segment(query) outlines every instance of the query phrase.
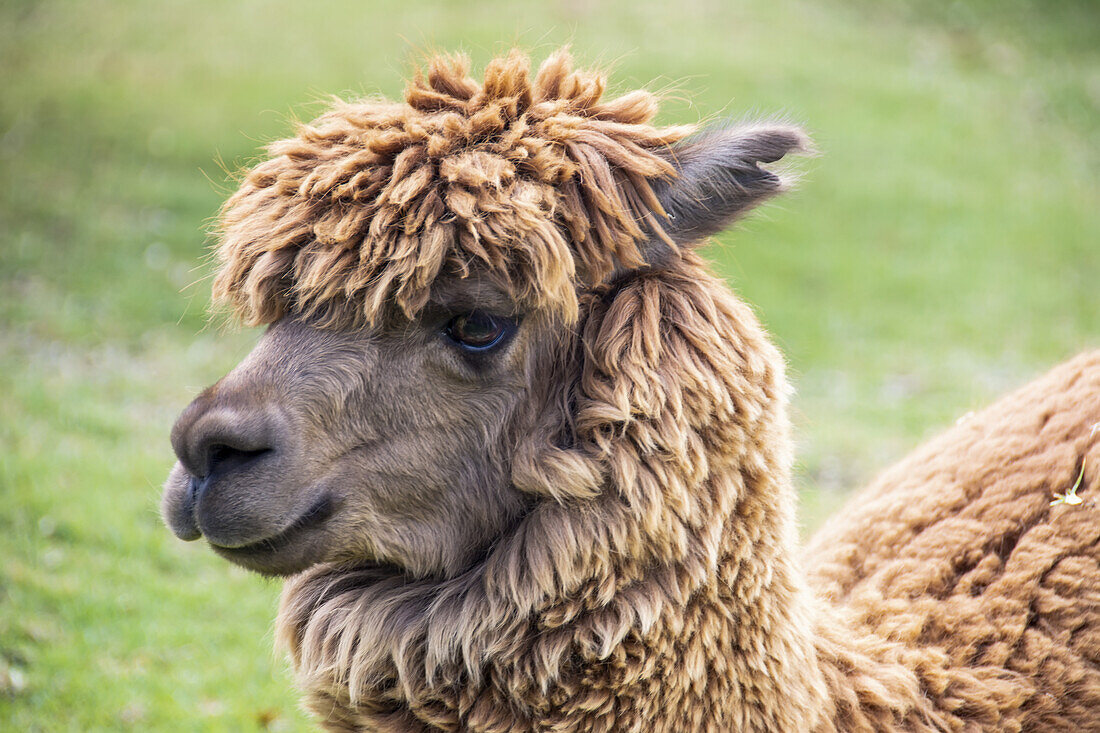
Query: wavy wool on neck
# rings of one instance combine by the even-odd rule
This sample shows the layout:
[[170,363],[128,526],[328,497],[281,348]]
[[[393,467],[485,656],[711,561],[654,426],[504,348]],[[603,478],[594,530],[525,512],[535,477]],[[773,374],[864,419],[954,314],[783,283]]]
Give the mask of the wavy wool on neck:
[[602,73],[574,70],[566,52],[553,54],[531,78],[527,57],[515,52],[491,62],[478,83],[462,57],[436,57],[409,83],[404,102],[343,102],[270,149],[222,210],[215,294],[249,324],[272,324],[251,356],[184,410],[171,436],[179,460],[166,485],[163,515],[179,538],[205,539],[218,554],[261,573],[287,577],[276,626],[308,705],[327,730],[491,732],[1094,730],[1100,717],[1100,515],[1094,489],[1100,459],[1100,353],[1085,354],[959,425],[886,473],[802,549],[798,543],[784,362],[755,317],[695,252],[698,244],[789,184],[776,161],[810,147],[802,132],[783,123],[655,127],[656,99],[642,90],[606,101]]

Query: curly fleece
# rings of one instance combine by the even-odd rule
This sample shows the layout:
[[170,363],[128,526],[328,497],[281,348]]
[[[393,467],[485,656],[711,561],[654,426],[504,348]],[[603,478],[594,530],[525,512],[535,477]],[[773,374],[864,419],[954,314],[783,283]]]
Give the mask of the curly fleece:
[[598,283],[618,265],[631,268],[644,263],[637,243],[651,232],[663,233],[658,218],[665,216],[651,183],[672,176],[675,168],[659,152],[693,131],[691,126],[656,128],[647,124],[658,110],[654,95],[640,90],[609,101],[602,100],[606,80],[599,73],[573,70],[570,56],[562,50],[545,61],[532,81],[527,57],[517,52],[489,63],[482,85],[470,77],[465,57],[438,57],[407,86],[404,104],[383,101],[338,102],[315,122],[300,126],[296,137],[269,145],[270,159],[253,168],[220,212],[215,298],[228,304],[250,326],[272,322],[289,311],[318,317],[332,325],[351,327],[375,321],[387,303],[396,303],[411,317],[427,302],[432,282],[442,273],[463,274],[476,265],[503,279],[522,307],[556,309],[570,321],[577,316],[576,282]]

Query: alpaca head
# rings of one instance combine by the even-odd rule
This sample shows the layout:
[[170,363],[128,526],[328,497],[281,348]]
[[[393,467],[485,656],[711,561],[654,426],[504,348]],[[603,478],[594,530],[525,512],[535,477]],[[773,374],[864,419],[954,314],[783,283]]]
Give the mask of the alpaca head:
[[[249,324],[269,327],[245,361],[188,406],[171,431],[178,460],[166,483],[162,513],[180,539],[204,538],[223,557],[266,574],[290,574],[324,561],[384,566],[418,577],[453,577],[478,559],[540,502],[584,501],[606,489],[607,469],[595,458],[606,435],[578,412],[577,391],[593,353],[590,341],[609,336],[589,322],[594,309],[606,314],[626,287],[682,271],[692,245],[783,188],[781,177],[763,167],[806,145],[801,133],[785,125],[763,124],[712,128],[654,127],[655,100],[643,91],[604,101],[601,75],[574,70],[566,53],[554,54],[531,80],[526,57],[515,53],[490,63],[480,84],[469,77],[464,59],[438,58],[409,84],[404,102],[339,103],[292,138],[274,144],[222,210],[215,295]],[[622,312],[637,330],[661,331],[660,314]],[[617,391],[645,390],[624,375]]]

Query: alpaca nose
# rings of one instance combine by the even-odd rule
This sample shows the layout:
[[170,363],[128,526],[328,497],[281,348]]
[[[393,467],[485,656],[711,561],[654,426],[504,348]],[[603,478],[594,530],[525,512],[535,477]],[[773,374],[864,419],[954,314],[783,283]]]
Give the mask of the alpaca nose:
[[193,478],[204,479],[238,470],[277,450],[278,444],[276,422],[270,412],[252,407],[215,404],[204,394],[187,407],[176,421],[171,433],[171,444],[182,466]]

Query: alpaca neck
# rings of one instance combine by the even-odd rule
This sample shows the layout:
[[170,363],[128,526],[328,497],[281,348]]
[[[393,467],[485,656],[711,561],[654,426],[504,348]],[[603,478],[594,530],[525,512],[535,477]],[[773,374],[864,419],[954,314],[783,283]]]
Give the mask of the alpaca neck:
[[[628,530],[644,526],[646,547],[658,557],[639,558],[634,541],[620,542],[609,566],[590,567],[588,585],[569,589],[562,605],[595,608],[588,617],[551,610],[573,622],[563,639],[581,650],[579,684],[563,673],[561,715],[580,729],[601,730],[600,721],[614,720],[613,730],[686,730],[799,731],[898,727],[932,719],[903,648],[852,630],[837,613],[812,598],[797,558],[796,495],[791,479],[792,456],[783,361],[749,308],[726,289],[690,252],[685,254],[680,270],[637,279],[604,310],[596,309],[586,339],[591,354],[582,381],[600,419],[619,411],[623,420],[606,433],[617,437],[599,443],[611,468],[612,489],[598,499],[596,514],[614,529],[616,511],[625,499]],[[646,343],[655,329],[637,330],[631,322],[646,312],[661,312],[659,344]],[[619,588],[612,600],[587,602],[586,588]],[[619,388],[625,376],[633,385],[627,404]],[[588,415],[582,401],[577,422],[583,426]]]
[[[721,550],[713,571],[684,602],[669,606],[667,617],[647,644],[651,655],[662,660],[656,678],[662,691],[652,712],[653,730],[813,731],[826,716],[827,696],[823,675],[816,662],[812,602],[795,559],[794,498],[786,472],[783,468],[744,482],[746,490],[722,530]],[[741,470],[730,467],[733,477],[714,476],[716,482],[744,480]]]
[[[563,590],[544,617],[569,619],[560,636],[574,648],[574,667],[562,667],[560,716],[579,729],[601,730],[601,721],[614,720],[613,730],[669,730],[812,730],[825,711],[827,695],[814,650],[812,603],[796,561],[795,494],[790,478],[791,453],[783,362],[751,312],[689,252],[679,269],[637,278],[607,305],[595,308],[583,337],[590,353],[581,381],[587,400],[578,401],[577,426],[596,425],[591,439],[609,468],[610,487],[592,503],[604,529],[584,555],[583,581]],[[659,328],[637,329],[639,315],[660,312]],[[560,633],[552,621],[543,623],[540,632]],[[557,525],[578,523],[563,510]],[[625,378],[633,389],[621,390]]]

